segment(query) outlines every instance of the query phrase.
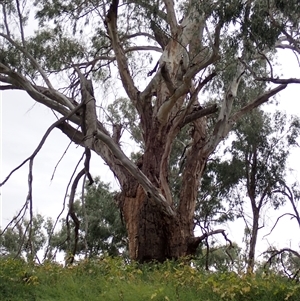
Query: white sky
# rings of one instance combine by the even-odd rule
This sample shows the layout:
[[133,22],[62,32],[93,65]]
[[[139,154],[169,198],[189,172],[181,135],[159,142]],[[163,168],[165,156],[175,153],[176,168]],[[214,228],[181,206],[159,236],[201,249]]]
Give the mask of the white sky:
[[[7,176],[10,171],[26,159],[35,149],[48,127],[56,120],[52,112],[45,107],[34,102],[26,93],[19,91],[4,91],[2,95],[2,111],[0,115],[2,125],[0,138],[2,145],[2,157],[0,161],[1,181]],[[34,162],[33,187],[34,212],[55,218],[62,209],[62,203],[67,185],[75,167],[82,154],[83,149],[72,144],[66,155],[58,166],[53,182],[51,178],[55,166],[69,144],[69,139],[57,129],[54,129]],[[9,181],[2,187],[2,211],[0,215],[3,228],[8,223],[25,202],[27,194],[27,184],[28,162],[11,177]],[[299,230],[295,222],[290,222],[287,217],[281,221],[277,230],[263,242],[274,244],[278,246],[291,246],[297,249],[299,241]],[[300,85],[291,85],[276,98],[280,101],[279,108],[284,110],[289,114],[294,114],[300,116]],[[91,164],[91,172],[93,176],[101,175],[101,181],[113,183],[113,187],[117,188],[114,178],[107,166],[102,163],[100,158],[93,154]],[[282,57],[283,65],[283,72],[290,77],[299,77],[299,68],[295,68],[297,61],[292,57]],[[241,242],[245,224],[241,221],[230,226],[228,233],[231,240]],[[260,238],[267,233],[272,225],[271,220],[275,220],[279,212],[270,211],[268,215],[269,227],[261,230]],[[296,171],[299,170],[300,149],[296,149],[291,158],[292,166]],[[130,153],[131,146],[129,141],[127,147]],[[295,174],[292,179],[295,180]]]
[[[39,142],[49,126],[56,120],[52,112],[45,107],[39,104],[35,104],[26,93],[19,91],[5,92],[2,95],[2,162],[1,166],[2,178],[3,180],[13,168],[17,166],[33,153]],[[58,129],[54,129],[48,138],[40,152],[34,161],[33,188],[33,198],[35,211],[45,215],[54,217],[61,211],[63,198],[70,178],[76,165],[82,154],[83,149],[72,144],[66,155],[58,166],[55,176],[51,183],[52,174],[57,163],[69,144],[69,139],[64,135]],[[2,223],[4,227],[25,201],[28,189],[27,184],[28,164],[25,164],[21,169],[16,172],[2,188]],[[113,178],[110,172],[97,156],[93,156],[91,163],[91,173],[94,175],[101,175],[103,181],[112,182]]]

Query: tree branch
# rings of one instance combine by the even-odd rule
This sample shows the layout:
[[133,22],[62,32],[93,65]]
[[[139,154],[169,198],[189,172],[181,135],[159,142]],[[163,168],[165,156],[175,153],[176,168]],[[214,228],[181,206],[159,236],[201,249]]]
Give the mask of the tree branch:
[[125,167],[128,171],[141,185],[147,194],[149,198],[152,196],[152,199],[161,207],[163,212],[168,216],[175,216],[175,213],[164,197],[159,191],[149,180],[134,163],[130,161],[117,144],[114,142],[112,138],[97,130],[95,137],[99,139],[105,143],[109,148],[114,155],[120,162],[121,165]]
[[114,50],[118,66],[120,76],[125,90],[128,96],[134,103],[138,108],[137,103],[139,91],[135,86],[129,70],[126,57],[124,51],[121,46],[117,31],[117,22],[118,10],[119,0],[112,0],[112,4],[111,4],[108,12],[105,18],[105,25],[107,29],[108,34],[111,39],[113,50]]
[[232,242],[227,236],[224,229],[218,229],[216,230],[215,230],[205,233],[202,235],[201,236],[192,238],[190,242],[190,247],[196,250],[199,245],[202,241],[210,236],[217,234],[222,234],[225,239],[230,245],[231,246],[233,246]]
[[[247,70],[251,73],[255,80],[265,82],[271,82],[277,84],[283,84],[300,83],[300,79],[296,78],[287,78],[289,79],[276,78],[272,77],[272,68],[271,71],[271,77],[261,77],[257,76],[257,75],[247,63],[242,60],[240,58],[240,60]],[[266,60],[268,61],[267,58]],[[269,64],[270,66],[270,63]]]
[[299,258],[300,258],[300,254],[297,252],[289,248],[283,248],[279,250],[266,251],[265,253],[270,253],[272,254],[271,257],[270,257],[265,265],[269,263],[271,266],[271,262],[274,257],[281,254],[281,253],[286,252],[292,253],[294,255]]
[[72,252],[69,258],[69,262],[71,265],[74,261],[74,258],[76,253],[79,236],[79,232],[80,222],[76,214],[74,207],[74,200],[78,183],[81,178],[85,173],[85,169],[82,169],[77,175],[74,180],[71,189],[71,193],[69,199],[69,209],[67,217],[67,224],[68,222],[68,216],[72,216],[71,217],[75,225],[74,230],[74,244]]
[[[44,90],[39,91],[40,86],[35,86],[28,80],[23,76],[17,72],[13,71],[1,63],[0,64],[0,72],[7,75],[4,82],[8,82],[17,87],[21,87],[21,89],[25,91],[35,100],[58,112],[64,116],[70,112],[65,106],[65,101],[62,102],[62,98],[57,94],[53,96],[55,101],[46,95],[48,94],[42,92],[46,90],[46,88],[41,88]],[[79,119],[76,115],[72,115],[71,120],[77,124],[79,124]],[[74,108],[75,104],[72,104],[71,107]],[[70,99],[68,99],[68,103],[71,103]],[[4,81],[3,76],[0,80]],[[51,95],[51,93],[48,89],[47,91],[49,91]]]
[[170,26],[170,29],[172,37],[175,37],[177,32],[177,20],[174,7],[174,1],[172,0],[163,0],[166,8],[167,14],[166,13],[167,19],[167,21]]
[[285,213],[281,215],[277,218],[277,219],[275,223],[269,233],[264,235],[263,238],[264,238],[272,233],[274,229],[278,223],[281,218],[287,215],[289,215],[293,217],[290,219],[295,218],[297,217],[293,214],[289,213]]
[[253,109],[266,102],[270,99],[269,98],[275,95],[287,87],[287,84],[283,84],[279,86],[278,86],[275,88],[268,91],[261,95],[257,98],[242,108],[229,119],[229,123],[233,123],[232,124],[239,120],[240,118]]
[[8,36],[0,32],[0,36],[1,36],[5,39],[28,58],[41,75],[43,79],[48,87],[52,95],[61,99],[61,102],[68,107],[68,108],[73,109],[74,107],[65,96],[54,89],[49,79],[46,74],[42,68],[36,60],[26,49],[27,48],[22,47],[19,45],[12,39]]
[[180,126],[181,128],[190,123],[198,119],[212,114],[218,111],[218,107],[217,104],[215,104],[208,107],[198,110],[194,112],[193,112],[185,117],[181,125]]

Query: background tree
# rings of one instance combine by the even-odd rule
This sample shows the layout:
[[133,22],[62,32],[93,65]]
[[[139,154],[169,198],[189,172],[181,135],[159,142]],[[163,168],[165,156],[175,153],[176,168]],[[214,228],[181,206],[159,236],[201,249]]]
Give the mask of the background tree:
[[31,221],[25,218],[24,220],[19,220],[16,216],[14,219],[14,223],[5,230],[0,237],[0,256],[3,257],[8,256],[18,258],[22,257],[30,260],[35,260],[40,261],[39,257],[38,252],[43,252],[43,248],[45,247],[47,240],[47,236],[49,235],[53,225],[53,222],[51,218],[45,219],[41,214],[36,214]]
[[[74,202],[75,211],[80,222],[79,233],[79,238],[76,255],[82,255],[86,257],[93,257],[105,254],[111,256],[117,256],[121,254],[128,257],[127,243],[128,245],[125,226],[122,221],[121,214],[115,201],[116,193],[110,191],[109,185],[101,182],[99,178],[95,178],[95,183],[90,186],[86,186],[86,191],[84,195],[84,200],[80,199]],[[50,246],[64,252],[68,256],[74,250],[74,234],[72,225],[66,226],[65,219],[61,219],[61,230],[57,232],[51,237]]]
[[[85,175],[92,181],[89,171],[89,162],[92,151],[103,158],[119,181],[122,193],[119,198],[119,203],[127,228],[130,257],[141,262],[154,259],[161,261],[172,258],[193,254],[204,236],[194,237],[194,212],[196,208],[198,189],[209,157],[241,118],[292,83],[300,83],[298,78],[282,78],[273,65],[273,57],[278,47],[299,56],[299,6],[297,0],[289,1],[287,5],[278,0],[232,1],[183,1],[176,4],[172,1],[130,1],[121,3],[117,0],[96,2],[50,1],[29,2],[23,1],[2,1],[0,72],[1,90],[20,89],[27,92],[34,100],[53,110],[58,119],[49,129],[33,155],[29,159],[29,179],[28,208],[32,214],[32,167],[35,157],[52,129],[58,128],[74,142],[84,148],[85,164],[74,180],[70,193],[69,214],[75,225],[76,234],[79,230],[79,222],[74,210],[74,198],[79,179]],[[112,83],[114,79],[119,81],[113,85],[122,87],[136,113],[136,122],[141,130],[143,147],[138,161],[130,160],[122,150],[122,125],[111,119],[110,124],[104,123],[103,114],[106,110],[101,105],[99,114],[93,86],[97,87]],[[170,184],[170,158],[177,136],[188,129],[189,138],[185,150],[184,161],[175,195]],[[39,29],[32,35],[27,35],[27,23],[32,15],[39,22]],[[272,83],[272,88],[267,88],[267,83]],[[159,56],[157,62],[153,53]]]
[[227,179],[232,178],[232,171],[234,171],[233,180],[237,180],[235,186],[231,187],[231,192],[227,195],[227,199],[232,202],[235,209],[240,208],[240,214],[246,222],[245,214],[247,214],[244,209],[248,203],[251,210],[251,221],[246,223],[246,230],[249,235],[249,247],[247,259],[248,263],[247,271],[253,271],[255,260],[255,252],[257,241],[257,237],[259,229],[264,226],[264,210],[271,207],[276,209],[287,201],[285,190],[286,189],[287,163],[288,157],[293,147],[297,145],[297,141],[300,131],[300,122],[299,118],[293,117],[289,120],[284,113],[277,112],[273,115],[265,113],[259,109],[255,109],[249,114],[240,120],[237,124],[233,132],[235,136],[229,152],[232,156],[231,162],[228,165]]

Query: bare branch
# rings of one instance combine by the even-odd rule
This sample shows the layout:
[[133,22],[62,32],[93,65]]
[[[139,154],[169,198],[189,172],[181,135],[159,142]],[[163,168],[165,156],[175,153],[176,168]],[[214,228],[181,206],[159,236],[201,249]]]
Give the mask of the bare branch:
[[127,53],[135,51],[154,51],[160,53],[164,52],[163,51],[160,47],[154,46],[148,45],[150,46],[144,46],[140,45],[142,46],[135,46],[129,47],[123,51],[125,52],[123,53]]
[[[47,257],[47,255],[49,251],[50,245],[54,231],[60,218],[63,213],[65,209],[66,204],[66,200],[68,195],[69,188],[71,184],[73,178],[79,165],[83,158],[85,154],[84,152],[80,159],[76,165],[74,170],[71,176],[66,189],[63,201],[63,204],[62,209],[56,218],[55,222],[51,230],[50,234],[48,238],[48,245],[45,252],[44,257],[44,261]],[[67,241],[67,239],[62,243],[62,244]]]
[[279,250],[274,250],[264,252],[266,253],[270,253],[272,254],[268,260],[266,264],[270,264],[271,266],[271,263],[272,259],[278,255],[283,254],[281,253],[287,252],[291,253],[297,257],[300,258],[300,254],[296,251],[289,248],[283,248]]
[[68,150],[72,143],[72,142],[73,141],[69,142],[68,146],[67,146],[62,155],[55,166],[50,180],[51,182],[54,178],[55,173],[58,166],[62,160],[63,158],[66,154]]
[[230,246],[234,246],[233,245],[231,241],[227,236],[224,229],[218,229],[216,230],[212,230],[214,231],[207,232],[202,235],[201,236],[192,238],[190,245],[191,247],[196,249],[198,246],[202,241],[210,236],[217,234],[222,234],[225,239],[230,245]]
[[0,88],[1,91],[10,90],[22,90],[21,88],[13,85],[1,85]]
[[74,200],[78,183],[81,178],[81,177],[85,175],[85,169],[82,169],[77,175],[74,180],[71,189],[71,191],[69,199],[69,209],[67,218],[69,215],[72,219],[75,225],[74,232],[74,243],[73,250],[70,257],[69,258],[69,263],[72,264],[76,253],[79,236],[79,232],[80,222],[76,214],[74,207]]
[[[240,60],[245,67],[253,76],[255,80],[265,82],[271,82],[277,84],[285,84],[300,83],[300,79],[296,78],[290,78],[286,79],[270,77],[259,77],[252,69],[247,63],[240,59]],[[271,70],[272,72],[272,69]]]
[[277,48],[284,49],[289,49],[298,53],[299,54],[300,54],[300,50],[299,48],[288,44],[282,43],[278,43],[274,46]]
[[277,218],[277,219],[275,223],[269,233],[264,235],[263,238],[265,238],[265,237],[270,235],[273,231],[276,226],[281,218],[288,215],[291,216],[293,217],[291,218],[295,218],[297,217],[293,214],[289,213],[285,213],[281,215]]
[[275,95],[286,88],[287,86],[287,84],[283,84],[279,86],[278,86],[275,88],[268,91],[261,95],[257,98],[242,108],[229,119],[229,122],[233,124],[234,123],[247,113],[253,109],[266,102],[270,99],[269,98]]
[[24,217],[26,212],[28,208],[28,200],[26,199],[25,203],[19,211],[17,215],[13,218],[11,220],[6,226],[0,233],[0,236],[4,234],[7,229],[14,223],[16,224],[11,228],[14,229]]

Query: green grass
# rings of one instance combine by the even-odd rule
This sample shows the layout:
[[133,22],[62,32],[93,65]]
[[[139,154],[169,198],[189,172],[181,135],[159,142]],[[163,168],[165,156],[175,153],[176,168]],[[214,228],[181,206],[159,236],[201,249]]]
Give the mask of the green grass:
[[73,266],[65,268],[55,263],[46,263],[42,265],[30,265],[21,260],[5,259],[0,259],[0,300],[7,301],[47,300],[75,301],[92,300],[135,301],[151,300],[158,301],[187,301],[191,300],[196,301],[271,301],[300,300],[300,288],[299,284],[277,275],[238,275],[234,273],[210,273],[194,269],[182,263],[177,263],[169,261],[162,264],[125,264],[121,259],[103,258],[96,260],[83,261]]

